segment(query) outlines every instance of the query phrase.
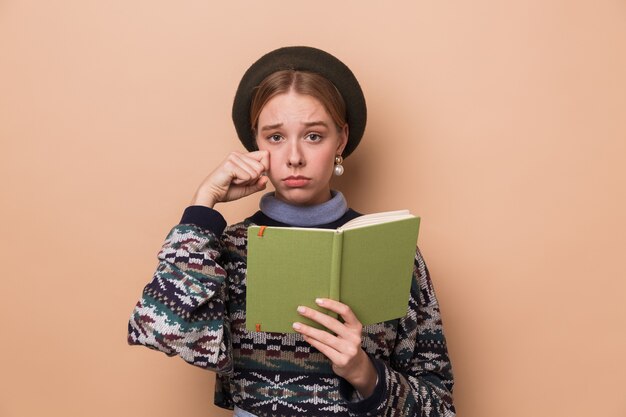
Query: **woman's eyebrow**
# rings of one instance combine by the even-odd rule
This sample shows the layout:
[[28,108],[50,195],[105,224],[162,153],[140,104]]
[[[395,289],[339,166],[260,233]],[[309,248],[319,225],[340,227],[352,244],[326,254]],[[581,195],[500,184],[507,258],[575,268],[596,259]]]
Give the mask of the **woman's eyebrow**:
[[[306,127],[322,126],[323,127],[328,128],[328,124],[326,122],[322,121],[314,121],[310,122],[303,122],[302,125]],[[277,123],[275,124],[263,126],[260,130],[261,131],[275,130],[283,126],[283,123]]]
[[263,126],[261,129],[261,131],[273,130],[278,128],[282,126],[284,124],[282,123],[278,123],[276,124]]
[[323,121],[314,121],[310,122],[306,122],[302,124],[306,127],[319,126],[328,127],[327,123]]

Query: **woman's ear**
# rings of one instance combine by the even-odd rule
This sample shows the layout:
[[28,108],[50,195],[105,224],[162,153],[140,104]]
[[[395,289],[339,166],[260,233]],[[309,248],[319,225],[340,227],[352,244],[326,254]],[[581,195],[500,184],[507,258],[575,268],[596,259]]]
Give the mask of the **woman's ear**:
[[342,155],[343,151],[345,148],[347,144],[349,135],[349,128],[347,123],[340,129],[339,134],[339,143],[337,149],[337,155]]

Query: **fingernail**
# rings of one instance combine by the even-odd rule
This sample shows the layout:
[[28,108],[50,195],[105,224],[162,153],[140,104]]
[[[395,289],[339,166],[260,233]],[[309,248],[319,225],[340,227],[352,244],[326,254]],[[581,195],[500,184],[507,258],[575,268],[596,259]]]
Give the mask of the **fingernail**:
[[322,305],[324,302],[324,300],[320,298],[318,298],[314,301],[319,305]]
[[305,313],[306,309],[306,308],[302,306],[298,306],[297,311],[300,313]]
[[296,330],[300,330],[301,326],[299,323],[295,322],[292,325],[292,327]]

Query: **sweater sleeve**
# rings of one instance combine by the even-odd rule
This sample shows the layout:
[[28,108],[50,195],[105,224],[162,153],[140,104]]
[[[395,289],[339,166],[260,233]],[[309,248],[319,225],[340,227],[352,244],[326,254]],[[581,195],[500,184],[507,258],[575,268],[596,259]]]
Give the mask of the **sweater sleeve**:
[[[392,416],[451,417],[455,415],[452,395],[453,383],[453,375],[444,335],[439,307],[426,265],[418,249],[415,256],[414,278],[412,284],[407,315],[399,320],[395,345],[388,361],[370,356],[378,375],[378,381],[374,392],[371,396],[360,401],[347,403],[352,416]],[[342,386],[342,395],[346,398],[353,397],[353,388],[345,382]]]
[[169,232],[158,255],[158,265],[152,280],[145,287],[142,294],[132,313],[128,326],[128,344],[133,345],[142,345],[172,356],[177,355],[191,364],[221,373],[232,373],[231,340],[225,305],[226,295],[226,272],[220,264],[220,236],[225,226],[225,222],[219,212],[205,207],[194,206],[187,208],[180,223]]

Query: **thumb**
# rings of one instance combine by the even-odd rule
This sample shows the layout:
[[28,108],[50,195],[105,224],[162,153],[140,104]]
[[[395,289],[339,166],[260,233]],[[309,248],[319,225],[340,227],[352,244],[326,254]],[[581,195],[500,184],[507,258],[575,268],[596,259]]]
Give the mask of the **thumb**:
[[255,185],[258,190],[262,190],[265,189],[269,180],[269,179],[266,175],[262,175],[258,180]]
[[269,180],[270,179],[266,176],[261,176],[255,183],[249,186],[248,187],[249,193],[251,194],[265,189]]

